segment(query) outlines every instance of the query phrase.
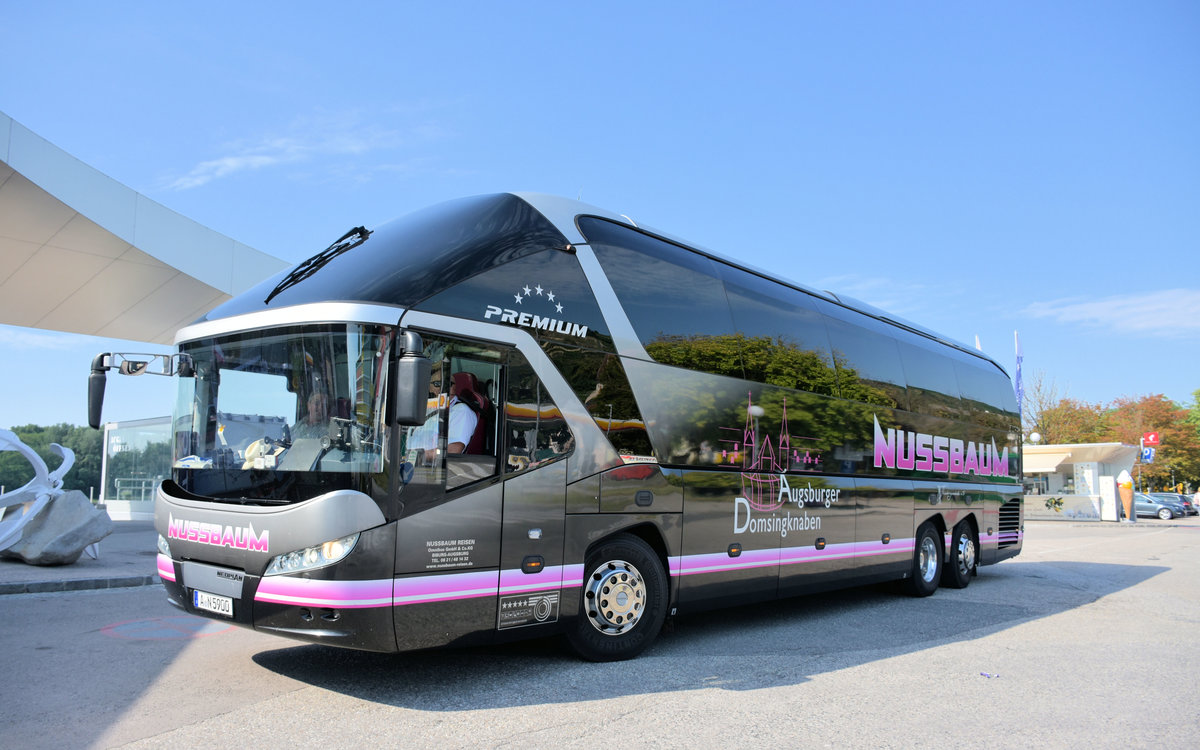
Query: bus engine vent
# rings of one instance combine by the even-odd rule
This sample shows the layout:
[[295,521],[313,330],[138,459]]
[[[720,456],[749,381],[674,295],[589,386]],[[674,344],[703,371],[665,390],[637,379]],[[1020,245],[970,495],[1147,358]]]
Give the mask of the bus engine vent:
[[998,548],[1002,549],[1014,546],[1019,543],[1019,537],[1021,514],[1021,498],[1018,497],[1004,502],[999,509],[999,531]]

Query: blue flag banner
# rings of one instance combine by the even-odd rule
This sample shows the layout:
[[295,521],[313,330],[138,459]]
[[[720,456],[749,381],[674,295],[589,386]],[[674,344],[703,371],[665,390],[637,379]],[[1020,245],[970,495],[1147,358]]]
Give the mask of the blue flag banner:
[[1023,354],[1019,340],[1019,335],[1017,331],[1014,331],[1014,337],[1016,358],[1015,377],[1015,394],[1017,401],[1019,413],[1023,415],[1023,394],[1022,371]]

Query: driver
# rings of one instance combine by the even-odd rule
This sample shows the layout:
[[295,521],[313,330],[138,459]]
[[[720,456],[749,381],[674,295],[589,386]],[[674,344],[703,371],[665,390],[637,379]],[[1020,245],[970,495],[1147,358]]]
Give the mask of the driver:
[[[479,417],[470,406],[457,398],[455,381],[452,377],[449,384],[447,450],[448,454],[462,454],[474,433]],[[424,425],[412,431],[408,439],[407,446],[409,450],[431,451],[437,447],[440,411],[436,410],[428,416]],[[436,380],[431,383],[431,395],[437,396],[443,383]]]
[[306,414],[295,426],[291,431],[293,439],[316,438],[330,434],[330,421],[328,397],[321,391],[315,391],[308,397]]

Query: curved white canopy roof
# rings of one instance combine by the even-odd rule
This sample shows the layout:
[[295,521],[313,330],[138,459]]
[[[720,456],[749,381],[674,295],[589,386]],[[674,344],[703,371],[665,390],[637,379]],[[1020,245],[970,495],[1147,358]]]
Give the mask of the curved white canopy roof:
[[283,260],[248,247],[162,206],[76,159],[0,112],[0,323],[156,343],[172,343],[174,332],[225,300],[290,265]]

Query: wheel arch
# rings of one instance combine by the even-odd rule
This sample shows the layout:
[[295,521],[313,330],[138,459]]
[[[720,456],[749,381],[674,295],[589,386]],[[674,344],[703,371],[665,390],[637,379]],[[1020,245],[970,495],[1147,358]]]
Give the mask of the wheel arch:
[[914,537],[921,528],[926,522],[932,525],[942,541],[940,546],[942,551],[942,560],[948,559],[949,542],[946,540],[950,529],[947,525],[946,519],[942,513],[936,512],[927,515],[923,517],[919,516],[914,524]]
[[669,557],[666,539],[658,526],[648,521],[642,521],[626,527],[615,529],[590,543],[584,551],[583,559],[587,560],[596,548],[621,535],[628,535],[636,537],[647,543],[654,552],[666,576],[669,606],[673,605],[675,598],[675,582],[670,573]]

